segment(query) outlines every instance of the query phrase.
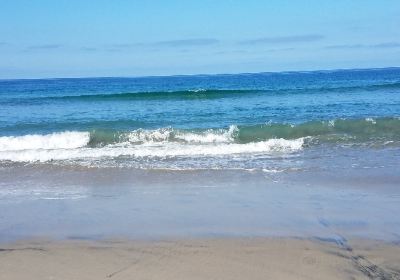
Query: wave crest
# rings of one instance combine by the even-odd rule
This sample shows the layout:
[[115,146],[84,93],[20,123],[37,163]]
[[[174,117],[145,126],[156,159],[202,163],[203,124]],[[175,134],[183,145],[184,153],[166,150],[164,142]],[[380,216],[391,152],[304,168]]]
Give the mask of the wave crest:
[[86,146],[89,142],[90,138],[90,133],[86,132],[66,131],[67,132],[62,132],[45,135],[34,135],[14,136],[10,136],[0,137],[0,151],[10,151],[33,150],[38,150],[42,149],[46,150],[55,149],[74,149]]
[[400,118],[371,118],[360,119],[340,119],[328,121],[314,121],[295,125],[278,123],[271,123],[247,126],[237,126],[233,125],[228,128],[212,129],[194,129],[190,130],[176,129],[170,127],[151,130],[141,129],[131,131],[97,130],[89,132],[70,131],[41,135],[9,136],[0,137],[0,160],[21,161],[38,161],[61,160],[112,157],[153,158],[214,156],[225,156],[237,154],[266,154],[277,152],[288,152],[299,151],[305,146],[310,146],[323,144],[354,145],[369,145],[379,147],[395,146],[400,144]]

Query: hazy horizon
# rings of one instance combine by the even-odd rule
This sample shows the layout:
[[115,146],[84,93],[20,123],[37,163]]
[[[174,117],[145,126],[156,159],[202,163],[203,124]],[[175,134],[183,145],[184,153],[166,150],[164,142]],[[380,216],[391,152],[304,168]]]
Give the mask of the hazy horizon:
[[298,73],[329,72],[352,71],[385,70],[396,69],[400,69],[400,66],[389,66],[387,67],[382,67],[360,68],[349,68],[327,69],[303,70],[270,71],[256,72],[248,72],[226,73],[209,73],[187,74],[160,75],[128,76],[130,75],[122,76],[82,76],[60,77],[46,77],[24,78],[0,78],[0,81],[15,80],[45,80],[68,79],[108,79],[114,79],[147,78],[151,78],[155,77],[159,78],[178,77],[214,76],[235,75],[252,75],[263,74]]

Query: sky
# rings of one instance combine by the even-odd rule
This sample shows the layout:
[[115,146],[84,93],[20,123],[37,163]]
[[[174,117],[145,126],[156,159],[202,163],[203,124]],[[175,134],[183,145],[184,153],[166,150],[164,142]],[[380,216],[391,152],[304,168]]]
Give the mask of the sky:
[[119,0],[11,0],[0,0],[0,79],[22,78],[133,76],[199,74],[319,70],[326,69],[400,67],[400,0],[395,0],[325,0],[249,0],[245,1],[211,0],[194,1],[186,0],[151,1]]

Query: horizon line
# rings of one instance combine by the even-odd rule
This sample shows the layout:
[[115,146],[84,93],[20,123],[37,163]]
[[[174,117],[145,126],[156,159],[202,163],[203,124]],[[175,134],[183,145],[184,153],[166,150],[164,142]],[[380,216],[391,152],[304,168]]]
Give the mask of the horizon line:
[[31,78],[0,78],[0,81],[7,81],[30,80],[51,80],[74,79],[129,79],[152,78],[182,77],[210,76],[226,76],[241,75],[264,74],[273,74],[296,73],[302,73],[325,72],[352,71],[373,70],[381,70],[396,69],[400,69],[400,66],[390,66],[386,67],[380,67],[358,68],[334,68],[330,69],[308,70],[297,70],[275,71],[249,72],[225,73],[211,73],[189,74],[182,74],[166,75],[160,74],[160,75],[126,76],[92,76],[70,77],[53,77]]

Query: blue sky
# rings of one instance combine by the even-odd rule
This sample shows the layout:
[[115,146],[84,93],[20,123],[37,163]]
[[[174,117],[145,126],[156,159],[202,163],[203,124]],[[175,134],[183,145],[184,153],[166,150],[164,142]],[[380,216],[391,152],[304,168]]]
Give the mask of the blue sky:
[[78,77],[101,76],[130,76],[252,72],[400,66],[400,0],[343,0],[327,1],[317,0],[235,1],[221,0],[185,1],[171,0],[167,1],[81,0],[28,0],[0,0],[0,78]]

